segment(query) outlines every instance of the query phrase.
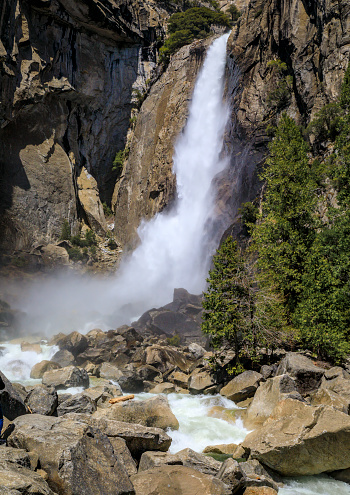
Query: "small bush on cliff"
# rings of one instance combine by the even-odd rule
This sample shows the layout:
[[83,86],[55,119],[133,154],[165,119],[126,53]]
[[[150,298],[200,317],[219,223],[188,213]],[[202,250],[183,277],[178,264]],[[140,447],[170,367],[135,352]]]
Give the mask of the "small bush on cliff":
[[233,23],[237,21],[241,15],[241,13],[234,4],[231,4],[227,10],[227,12],[231,15],[231,19]]
[[215,25],[230,26],[230,20],[227,15],[221,12],[217,12],[205,7],[196,7],[188,9],[184,12],[174,14],[169,18],[168,25],[169,38],[165,41],[164,45],[160,50],[160,60],[166,63],[169,61],[171,55],[184,45],[189,44],[196,39],[205,38],[210,32],[211,26]]
[[286,63],[282,62],[281,60],[277,59],[268,62],[267,66],[272,70],[271,86],[274,88],[268,93],[266,100],[267,105],[274,111],[278,112],[284,109],[288,105],[290,101],[293,83],[293,77],[287,74],[288,69]]
[[69,222],[65,219],[63,222],[61,229],[60,241],[61,240],[70,240],[71,236],[71,230]]

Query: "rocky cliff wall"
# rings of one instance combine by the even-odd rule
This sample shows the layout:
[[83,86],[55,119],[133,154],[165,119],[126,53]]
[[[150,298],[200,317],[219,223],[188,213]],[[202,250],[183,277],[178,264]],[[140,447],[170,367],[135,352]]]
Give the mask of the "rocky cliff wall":
[[278,59],[286,64],[287,68],[285,75],[290,75],[290,98],[285,106],[277,110],[277,113],[285,110],[300,123],[307,123],[311,116],[325,104],[332,101],[338,96],[344,73],[350,58],[350,3],[346,0],[251,0],[241,19],[237,30],[230,38],[228,45],[228,54],[238,67],[240,72],[240,87],[231,92],[231,97],[235,100],[233,120],[237,121],[241,130],[248,136],[255,135],[255,141],[262,144],[266,137],[264,130],[270,121],[274,122],[276,112],[269,103],[269,96],[276,87],[276,69],[268,62]]
[[[28,249],[39,237],[48,240],[59,235],[63,219],[68,219],[73,229],[79,218],[88,216],[78,197],[77,177],[85,170],[96,180],[95,195],[99,192],[102,200],[111,199],[116,175],[111,171],[113,159],[117,150],[123,148],[128,127],[133,96],[133,88],[142,88],[155,61],[155,45],[159,36],[163,36],[168,13],[151,0],[144,1],[92,0],[4,0],[0,7],[0,187],[0,244],[3,249]],[[97,218],[98,224],[104,226],[104,218]],[[97,205],[96,214],[101,216],[101,206]]]

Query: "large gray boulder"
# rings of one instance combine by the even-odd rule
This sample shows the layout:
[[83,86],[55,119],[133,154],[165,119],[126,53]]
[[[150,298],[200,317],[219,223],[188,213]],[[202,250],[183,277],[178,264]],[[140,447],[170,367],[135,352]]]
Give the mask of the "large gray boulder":
[[65,350],[60,350],[55,353],[52,358],[51,361],[55,363],[58,363],[62,368],[76,364],[75,363],[75,359],[72,353],[67,350],[63,349]]
[[303,395],[311,392],[319,387],[322,378],[325,372],[325,370],[316,365],[315,362],[303,355],[298,353],[290,352],[284,357],[279,366],[276,374],[279,375],[288,374],[295,379],[298,392]]
[[69,413],[76,413],[93,414],[97,409],[96,402],[87,395],[83,393],[79,393],[74,395],[63,402],[57,407],[57,416],[62,416]]
[[255,488],[270,487],[277,491],[278,491],[278,482],[282,481],[281,479],[275,480],[271,475],[257,460],[251,460],[239,463],[233,459],[229,458],[222,465],[216,477],[220,479],[226,484],[230,486],[233,494],[243,493],[243,490],[250,488]]
[[41,468],[48,474],[48,483],[51,489],[61,495],[69,494],[74,495],[110,495],[111,493],[121,495],[130,495],[135,493],[124,468],[114,454],[113,448],[106,435],[97,429],[77,420],[44,416],[34,414],[17,418],[14,423],[16,427],[8,439],[9,446],[24,449],[37,454]]
[[124,439],[119,437],[109,437],[112,446],[115,454],[118,460],[124,467],[129,476],[131,476],[137,473],[137,467],[135,462],[131,455],[130,451],[128,448]]
[[44,360],[39,363],[35,364],[32,368],[30,373],[30,377],[34,379],[41,379],[46,371],[50,371],[52,370],[61,368],[61,365],[55,362],[46,360]]
[[248,398],[253,397],[260,383],[263,379],[263,376],[258,372],[249,370],[242,373],[237,376],[229,382],[226,386],[221,389],[220,394],[235,402],[243,401]]
[[129,423],[136,423],[145,426],[165,429],[170,428],[176,430],[180,427],[178,421],[170,409],[167,399],[163,396],[158,396],[145,400],[134,400],[113,404],[109,408],[97,410],[93,417],[97,419],[105,417],[109,419],[113,419],[119,421],[123,421]]
[[191,374],[188,381],[188,389],[190,393],[195,395],[199,394],[206,393],[206,391],[210,389],[211,393],[216,393],[216,382],[214,378],[211,373],[207,370],[199,368],[194,370]]
[[176,466],[165,465],[141,472],[130,478],[135,488],[136,495],[193,495],[197,494],[204,495],[231,495],[231,490],[221,481],[213,476],[207,475],[185,466]]
[[67,350],[75,357],[86,350],[89,344],[87,337],[83,335],[76,331],[75,331],[67,335],[61,337],[55,344],[59,346],[60,350]]
[[215,476],[220,470],[222,463],[210,457],[196,452],[189,448],[186,448],[175,454],[170,454],[166,452],[145,452],[141,457],[139,465],[139,472],[143,471],[164,465],[182,465],[196,470],[202,473]]
[[89,387],[89,377],[85,369],[72,366],[68,366],[60,369],[48,371],[43,375],[42,382],[44,385],[51,386],[55,387],[57,390],[70,388],[71,387],[82,387],[86,388]]
[[0,370],[0,401],[2,408],[4,416],[11,421],[12,421],[17,417],[28,413],[29,412],[25,404],[23,399],[14,388],[11,383]]
[[0,495],[18,495],[22,494],[39,495],[56,495],[50,488],[46,481],[37,473],[26,467],[22,467],[21,465],[16,465],[5,462],[0,465]]
[[135,459],[139,459],[144,452],[149,451],[162,451],[166,452],[170,447],[172,439],[162,430],[163,429],[146,427],[138,424],[134,424],[111,420],[104,418],[97,419],[93,417],[85,417],[85,421],[95,425],[112,441],[113,438],[120,438],[124,439],[129,450]]
[[44,415],[53,415],[57,409],[58,403],[58,398],[57,393],[54,387],[47,387],[44,385],[41,384],[34,386],[27,396],[25,401],[26,405],[30,408],[31,412]]
[[350,468],[350,416],[327,406],[312,406],[300,401],[287,399],[280,402],[263,426],[250,433],[245,439],[242,446],[250,456],[284,476],[291,476],[312,475],[330,471]]
[[296,399],[303,400],[297,389],[296,381],[288,375],[281,375],[267,380],[261,383],[256,392],[252,401],[243,417],[244,423],[248,429],[252,429],[262,424],[270,415],[276,406],[282,399],[290,397]]

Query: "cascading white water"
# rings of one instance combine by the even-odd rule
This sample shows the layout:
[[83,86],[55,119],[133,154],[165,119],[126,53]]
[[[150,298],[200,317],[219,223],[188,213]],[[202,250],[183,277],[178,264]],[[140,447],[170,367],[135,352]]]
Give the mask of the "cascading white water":
[[[103,329],[127,323],[152,307],[158,307],[171,302],[174,288],[182,287],[193,293],[200,293],[204,288],[211,257],[222,232],[217,232],[217,239],[210,228],[210,220],[214,214],[214,193],[211,180],[226,166],[226,161],[220,157],[224,131],[229,113],[223,100],[224,74],[226,59],[226,46],[228,34],[215,40],[208,50],[206,58],[196,82],[186,125],[175,146],[174,161],[177,189],[177,199],[170,210],[156,215],[151,221],[142,223],[138,231],[141,243],[128,259],[124,261],[115,276],[102,282],[92,278],[70,277],[66,274],[45,282],[41,280],[31,289],[28,297],[21,309],[32,319],[32,327],[37,328],[47,334],[59,331],[79,330],[83,332],[98,326]],[[27,318],[26,329],[30,325]]]
[[195,86],[187,123],[175,146],[174,161],[177,189],[177,200],[170,212],[158,214],[150,221],[141,225],[138,231],[141,243],[126,263],[122,266],[116,279],[114,291],[118,303],[131,304],[138,312],[170,302],[172,298],[174,288],[183,287],[192,293],[199,293],[203,290],[212,252],[208,245],[206,229],[208,219],[213,214],[214,196],[211,185],[214,177],[226,165],[226,161],[220,159],[224,131],[228,117],[228,109],[223,100],[224,74],[228,34],[216,39],[209,49]]

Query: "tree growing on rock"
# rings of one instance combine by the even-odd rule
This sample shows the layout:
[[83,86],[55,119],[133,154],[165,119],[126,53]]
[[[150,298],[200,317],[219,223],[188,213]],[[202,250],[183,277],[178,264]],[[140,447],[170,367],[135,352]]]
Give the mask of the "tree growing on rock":
[[230,235],[221,245],[213,259],[213,269],[209,272],[208,287],[204,295],[203,305],[202,330],[205,334],[211,335],[213,348],[218,348],[224,343],[231,345],[235,353],[235,361],[230,371],[235,374],[242,372],[246,363],[251,366],[258,361],[258,348],[267,345],[274,347],[279,341],[284,322],[282,301],[271,288],[257,283],[256,263],[243,255]]

